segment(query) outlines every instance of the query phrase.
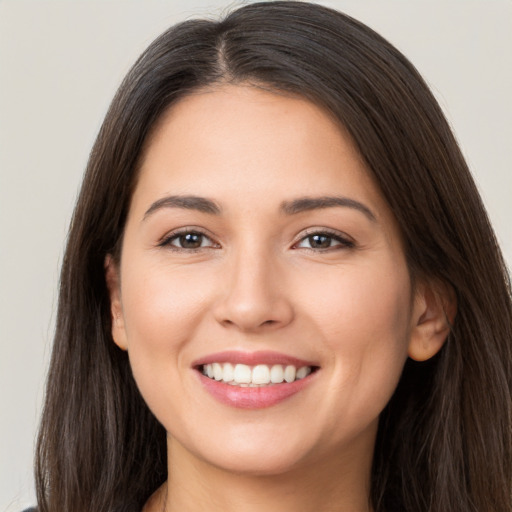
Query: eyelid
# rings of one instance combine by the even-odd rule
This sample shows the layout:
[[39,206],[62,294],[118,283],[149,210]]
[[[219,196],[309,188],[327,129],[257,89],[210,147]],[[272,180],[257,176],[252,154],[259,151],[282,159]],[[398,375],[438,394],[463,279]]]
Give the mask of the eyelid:
[[[356,246],[354,239],[345,233],[331,228],[321,227],[312,227],[303,231],[297,236],[295,241],[292,245],[292,249],[304,249],[316,252],[325,252],[336,249],[337,247],[346,248],[351,248]],[[165,234],[157,243],[157,247],[163,247],[178,251],[194,252],[195,251],[213,248],[221,248],[220,244],[216,242],[213,236],[204,229],[196,226],[185,226],[173,230]],[[205,247],[200,247],[192,249],[182,248],[172,245],[171,241],[182,235],[191,233],[201,234],[212,243]],[[307,238],[315,235],[325,235],[339,242],[339,246],[334,246],[330,248],[323,249],[307,248],[305,247],[301,248],[297,245]]]
[[[178,228],[167,233],[158,241],[157,246],[162,247],[168,248],[172,250],[192,252],[212,248],[220,248],[220,244],[217,243],[212,235],[202,228],[195,226],[183,226],[185,227]],[[175,246],[171,245],[171,241],[181,235],[188,234],[191,233],[200,234],[212,242],[210,246],[205,247],[201,247],[193,249],[182,248]]]
[[[347,248],[352,248],[356,246],[356,243],[354,239],[345,233],[331,228],[321,227],[314,227],[312,228],[308,228],[302,232],[300,234],[292,245],[292,249],[304,249],[316,252],[325,252],[336,249],[336,247]],[[316,249],[312,248],[300,247],[297,245],[307,238],[316,235],[325,235],[341,243],[340,245],[325,249]]]

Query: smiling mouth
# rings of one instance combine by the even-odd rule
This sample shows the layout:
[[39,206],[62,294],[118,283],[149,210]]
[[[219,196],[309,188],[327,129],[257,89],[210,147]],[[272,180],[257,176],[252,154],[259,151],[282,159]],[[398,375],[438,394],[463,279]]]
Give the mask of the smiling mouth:
[[202,374],[212,380],[239,387],[265,387],[295,382],[302,379],[319,369],[315,366],[301,366],[276,364],[272,365],[260,364],[252,366],[244,364],[236,364],[216,362],[202,365],[197,368]]
[[272,351],[247,352],[234,350],[230,350],[204,356],[193,362],[192,367],[196,372],[203,387],[213,398],[226,405],[239,409],[254,410],[274,406],[288,399],[314,385],[320,367],[311,361]]

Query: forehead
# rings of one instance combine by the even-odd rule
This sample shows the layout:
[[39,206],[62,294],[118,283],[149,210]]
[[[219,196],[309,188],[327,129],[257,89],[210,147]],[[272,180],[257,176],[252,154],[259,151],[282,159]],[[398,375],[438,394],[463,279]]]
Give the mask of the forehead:
[[213,197],[227,206],[263,207],[307,195],[330,195],[334,192],[371,203],[379,216],[389,214],[384,200],[345,129],[323,110],[311,102],[300,97],[278,94],[250,86],[223,85],[193,93],[180,100],[165,113],[154,128],[141,163],[140,174],[133,200],[133,207],[165,195],[190,194]]

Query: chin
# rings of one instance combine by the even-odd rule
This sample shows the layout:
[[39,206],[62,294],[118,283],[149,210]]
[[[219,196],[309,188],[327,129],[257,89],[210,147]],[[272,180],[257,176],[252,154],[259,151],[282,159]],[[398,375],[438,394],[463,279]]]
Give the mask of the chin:
[[[221,470],[242,475],[253,476],[267,476],[283,474],[294,470],[302,466],[310,453],[304,440],[298,442],[275,435],[240,435],[233,436],[227,435],[223,436],[215,432],[206,443],[200,443],[189,447],[181,443],[182,448],[201,462]],[[171,454],[173,449],[171,440],[170,445]],[[210,443],[213,438],[215,443]]]
[[236,456],[226,457],[219,456],[209,460],[205,459],[204,461],[220,470],[244,476],[258,476],[262,477],[269,476],[275,476],[288,473],[301,467],[302,458],[298,458],[295,453],[294,456],[278,451],[274,453],[270,453],[260,450],[249,453],[241,453]]

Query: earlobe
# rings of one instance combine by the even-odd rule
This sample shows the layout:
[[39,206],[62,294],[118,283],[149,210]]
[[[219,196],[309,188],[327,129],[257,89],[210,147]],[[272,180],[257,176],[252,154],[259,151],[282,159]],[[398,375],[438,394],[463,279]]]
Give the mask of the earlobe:
[[121,299],[120,283],[119,268],[111,255],[107,255],[105,259],[104,270],[105,268],[105,277],[110,299],[111,321],[111,331],[112,337],[117,346],[123,350],[127,350],[126,336],[124,322]]
[[453,288],[446,284],[429,282],[429,283],[418,283],[416,289],[415,300],[413,308],[413,321],[408,350],[409,357],[417,361],[424,361],[433,357],[443,346],[449,334],[456,316],[457,302]]

